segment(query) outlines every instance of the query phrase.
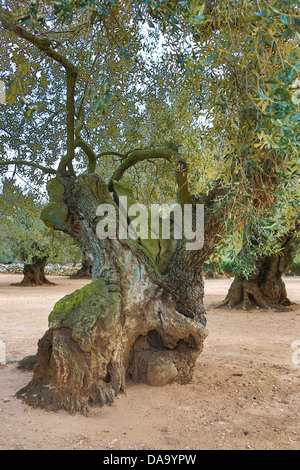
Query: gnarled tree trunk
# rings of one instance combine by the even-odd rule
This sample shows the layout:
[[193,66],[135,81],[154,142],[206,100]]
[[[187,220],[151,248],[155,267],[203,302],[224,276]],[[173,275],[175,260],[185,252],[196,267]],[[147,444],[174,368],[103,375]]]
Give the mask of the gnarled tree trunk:
[[92,279],[92,267],[90,259],[84,256],[82,260],[82,264],[80,269],[75,273],[70,276],[70,279]]
[[268,308],[284,309],[292,304],[287,295],[286,287],[282,277],[287,271],[293,260],[293,256],[296,250],[298,243],[298,239],[295,235],[299,227],[298,227],[281,239],[281,252],[270,256],[261,257],[256,263],[256,274],[249,279],[236,275],[225,300],[218,305],[219,308],[227,307],[230,308],[241,308],[247,310],[257,308],[270,309]]
[[34,256],[32,260],[32,263],[28,264],[24,264],[23,272],[24,278],[20,283],[15,283],[11,285],[22,287],[38,286],[47,285],[55,285],[46,278],[45,272],[45,268],[47,261],[47,256],[40,257]]
[[[93,282],[59,301],[49,317],[49,328],[38,344],[37,360],[32,381],[17,394],[29,404],[52,410],[63,409],[86,412],[90,405],[111,403],[117,395],[125,390],[126,378],[156,386],[174,382],[185,383],[191,380],[196,360],[203,348],[203,342],[207,334],[203,295],[202,268],[212,237],[207,239],[205,247],[199,251],[186,251],[184,240],[142,240],[98,239],[96,231],[97,221],[96,210],[100,203],[108,203],[117,206],[120,195],[127,195],[132,200],[128,187],[120,183],[115,183],[112,194],[105,183],[96,175],[90,174],[76,178],[67,175],[60,180],[56,178],[49,182],[50,205],[41,213],[44,222],[68,233],[75,239],[82,252],[87,253],[92,263]],[[208,229],[213,225],[207,220]],[[216,234],[220,227],[215,224]]]

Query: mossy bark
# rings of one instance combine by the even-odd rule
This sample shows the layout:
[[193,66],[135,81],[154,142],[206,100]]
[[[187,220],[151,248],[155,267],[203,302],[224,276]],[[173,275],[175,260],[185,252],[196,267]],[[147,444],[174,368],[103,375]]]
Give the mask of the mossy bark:
[[[43,218],[48,224],[66,232],[74,238],[83,253],[87,254],[92,264],[93,282],[58,302],[49,317],[49,328],[38,344],[37,360],[31,382],[16,394],[29,404],[51,410],[65,409],[71,412],[80,411],[85,413],[91,405],[111,404],[117,394],[124,392],[127,378],[154,386],[163,385],[174,382],[185,383],[191,380],[196,360],[203,348],[203,342],[207,334],[203,296],[202,265],[207,257],[204,252],[214,237],[208,237],[204,249],[197,252],[185,250],[185,240],[170,240],[170,247],[156,251],[137,240],[99,239],[96,232],[97,221],[96,210],[100,203],[112,203],[117,210],[118,198],[126,188],[119,183],[110,193],[107,186],[97,175],[88,174],[77,178],[67,175],[50,183],[52,190],[50,204],[43,212]],[[207,216],[207,226],[211,228],[212,223]],[[219,227],[215,224],[217,233]]]

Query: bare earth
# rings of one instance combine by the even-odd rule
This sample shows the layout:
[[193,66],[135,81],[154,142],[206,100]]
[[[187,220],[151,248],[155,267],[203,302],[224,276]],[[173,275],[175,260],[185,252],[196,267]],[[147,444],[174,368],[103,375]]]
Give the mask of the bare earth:
[[[33,409],[14,397],[15,393],[30,381],[32,374],[17,369],[17,361],[28,355],[35,354],[37,342],[47,329],[47,317],[57,300],[85,284],[85,281],[72,280],[62,277],[48,277],[57,283],[57,287],[25,288],[11,287],[10,283],[20,281],[22,276],[0,274],[0,339],[6,343],[6,365],[0,365],[0,449],[48,449],[143,450],[262,449],[300,449],[299,428],[300,396],[299,392],[300,358],[291,347],[293,342],[300,339],[300,305],[293,306],[292,312],[214,310],[211,305],[224,299],[231,283],[231,279],[206,281],[205,301],[209,334],[203,352],[197,362],[193,382],[187,385],[169,385],[159,389],[141,384],[128,384],[127,394],[120,397],[113,406],[91,409],[89,416],[71,415],[65,412],[54,413]],[[300,278],[287,278],[286,283],[290,300],[300,304]]]

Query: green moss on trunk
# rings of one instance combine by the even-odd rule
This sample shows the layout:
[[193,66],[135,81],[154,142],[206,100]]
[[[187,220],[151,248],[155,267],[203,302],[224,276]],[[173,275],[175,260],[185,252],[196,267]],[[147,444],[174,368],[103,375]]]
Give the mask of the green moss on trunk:
[[113,284],[109,284],[104,280],[94,280],[89,284],[58,301],[49,317],[49,328],[70,328],[72,331],[72,336],[79,344],[82,350],[86,352],[90,351],[92,344],[92,337],[94,325],[98,322],[104,329],[113,329],[119,310],[121,294],[121,290],[119,286]]

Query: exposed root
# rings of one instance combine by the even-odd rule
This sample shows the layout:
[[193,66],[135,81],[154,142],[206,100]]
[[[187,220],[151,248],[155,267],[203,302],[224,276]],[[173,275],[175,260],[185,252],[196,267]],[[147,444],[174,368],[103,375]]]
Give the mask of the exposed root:
[[23,370],[30,370],[32,371],[37,362],[37,356],[35,355],[31,355],[33,356],[27,356],[20,360],[17,368]]
[[72,414],[78,412],[87,415],[89,410],[89,407],[95,405],[103,406],[105,404],[112,405],[114,401],[116,394],[113,388],[110,384],[102,384],[102,386],[95,385],[89,394],[83,393],[86,391],[72,388],[61,388],[46,382],[41,378],[35,378],[25,387],[16,393],[16,397],[24,399],[27,404],[34,407],[38,407],[50,411],[58,411],[64,409]]
[[225,299],[218,304],[211,306],[214,308],[252,310],[262,309],[263,310],[290,311],[291,309],[289,308],[292,304],[286,295],[286,290],[283,281],[280,279],[273,283],[268,285],[261,285],[256,281],[248,281],[237,277],[233,282]]

